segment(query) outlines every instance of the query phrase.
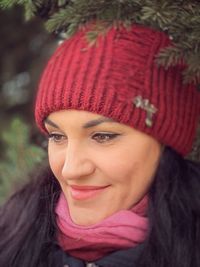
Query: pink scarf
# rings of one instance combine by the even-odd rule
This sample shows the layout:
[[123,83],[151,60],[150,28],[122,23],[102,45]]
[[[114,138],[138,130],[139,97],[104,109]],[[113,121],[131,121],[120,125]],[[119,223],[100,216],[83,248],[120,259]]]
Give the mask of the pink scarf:
[[73,222],[70,216],[67,202],[63,193],[61,193],[57,206],[56,205],[57,224],[60,231],[57,233],[57,237],[60,247],[70,255],[86,261],[94,261],[114,251],[133,247],[143,242],[147,238],[148,224],[148,218],[145,216],[148,203],[148,197],[146,196],[136,205],[131,210],[122,210],[105,219],[99,223],[86,227],[77,225]]

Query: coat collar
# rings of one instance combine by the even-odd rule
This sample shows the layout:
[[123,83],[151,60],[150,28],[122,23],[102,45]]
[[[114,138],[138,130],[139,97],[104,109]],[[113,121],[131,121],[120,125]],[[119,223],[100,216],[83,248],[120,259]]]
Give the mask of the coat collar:
[[135,267],[142,253],[144,245],[142,244],[143,245],[139,245],[136,247],[124,250],[117,251],[110,254],[106,256],[99,260],[98,260],[94,262],[98,265],[96,266],[109,267]]
[[55,266],[64,267],[116,267],[133,267],[137,266],[137,262],[141,255],[143,250],[144,245],[142,244],[143,245],[138,245],[137,247],[124,250],[117,251],[110,254],[96,261],[88,263],[73,257],[72,257],[63,251],[59,248],[55,253],[54,256],[54,260],[56,264]]

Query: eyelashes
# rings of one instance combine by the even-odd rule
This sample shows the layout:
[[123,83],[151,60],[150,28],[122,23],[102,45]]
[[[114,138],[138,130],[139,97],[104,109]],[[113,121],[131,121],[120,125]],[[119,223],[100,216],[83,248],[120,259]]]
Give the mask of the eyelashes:
[[48,140],[56,143],[59,143],[65,140],[66,138],[64,135],[56,133],[51,133],[49,134],[48,135]]
[[[92,139],[98,143],[107,143],[111,141],[121,134],[115,133],[99,132],[100,133],[95,133],[91,135],[91,139]],[[59,144],[63,143],[63,142],[67,141],[67,136],[63,135],[64,134],[54,133],[49,133],[48,136],[49,141]]]
[[114,139],[118,136],[120,135],[116,133],[97,133],[93,135],[92,138],[98,142],[101,143],[108,142]]

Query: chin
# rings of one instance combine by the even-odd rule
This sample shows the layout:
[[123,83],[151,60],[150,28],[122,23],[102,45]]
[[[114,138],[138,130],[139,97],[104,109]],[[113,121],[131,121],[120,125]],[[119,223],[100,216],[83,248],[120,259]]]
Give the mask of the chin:
[[103,219],[98,218],[100,219],[98,220],[96,219],[95,221],[94,218],[80,218],[80,216],[77,218],[75,218],[71,217],[72,221],[76,224],[82,226],[91,226],[98,223],[102,221]]
[[74,209],[73,208],[70,212],[71,220],[76,224],[82,226],[90,226],[101,222],[106,218],[112,215],[114,213],[108,214],[104,214],[100,215],[100,212],[96,212],[96,208],[95,211],[88,209],[74,211]]

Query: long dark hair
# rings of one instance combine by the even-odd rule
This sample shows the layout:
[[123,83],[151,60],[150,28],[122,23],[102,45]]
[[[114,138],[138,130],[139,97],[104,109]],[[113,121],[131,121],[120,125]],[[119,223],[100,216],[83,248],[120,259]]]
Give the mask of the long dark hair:
[[3,267],[37,267],[51,266],[52,261],[48,255],[51,255],[51,252],[56,244],[55,239],[56,226],[54,212],[54,207],[60,193],[60,187],[57,181],[54,177],[50,169],[46,165],[24,186],[11,197],[0,209],[0,266]]
[[[149,236],[145,243],[144,251],[138,266],[143,267],[200,267],[200,164],[183,158],[169,147],[166,147],[161,158],[150,192],[149,217],[150,223]],[[54,208],[60,193],[60,187],[48,166],[47,167],[41,172],[19,191],[12,196],[3,206],[0,211],[0,266],[25,267],[51,266],[54,249],[56,245],[56,237],[55,239],[56,228]]]
[[166,147],[160,161],[155,177],[155,179],[150,191],[150,203],[149,207],[150,229],[149,239],[146,241],[144,253],[139,266],[152,267],[196,267],[200,266],[200,163],[184,159],[174,151],[168,147]]

